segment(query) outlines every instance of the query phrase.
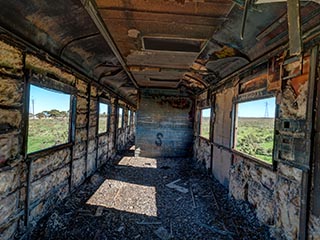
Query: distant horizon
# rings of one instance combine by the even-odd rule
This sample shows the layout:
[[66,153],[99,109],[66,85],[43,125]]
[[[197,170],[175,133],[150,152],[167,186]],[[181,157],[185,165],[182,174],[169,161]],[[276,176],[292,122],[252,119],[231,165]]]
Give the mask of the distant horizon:
[[[275,97],[271,97],[271,98],[262,99],[258,100],[254,100],[245,102],[238,103],[238,109],[237,116],[240,118],[274,118],[275,116],[275,107],[276,109]],[[205,117],[210,117],[211,109],[209,108],[205,108],[201,110],[202,116],[202,117],[207,118]],[[264,116],[267,114],[269,116]]]
[[35,86],[36,85],[31,85],[30,88],[30,96],[29,113],[33,114],[33,107],[32,100],[34,103],[34,114],[36,114],[40,113],[44,111],[49,111],[55,109],[61,111],[69,111],[70,109],[70,95],[56,91],[52,90],[49,90]]
[[238,117],[241,118],[274,118],[275,116],[275,108],[276,106],[275,101],[275,97],[271,97],[271,98],[256,100],[245,102],[238,103]]

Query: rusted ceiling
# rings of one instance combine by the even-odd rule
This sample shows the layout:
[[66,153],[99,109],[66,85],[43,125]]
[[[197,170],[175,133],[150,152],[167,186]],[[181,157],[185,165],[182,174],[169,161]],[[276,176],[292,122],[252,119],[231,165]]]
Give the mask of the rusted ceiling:
[[[170,1],[166,0],[152,1],[141,0],[121,1],[96,0],[96,5],[103,20],[125,60],[137,82],[140,87],[170,87],[174,88],[180,85],[184,75],[198,56],[206,43],[217,29],[226,19],[234,4],[231,0],[201,1]],[[154,41],[151,44],[150,39]],[[199,83],[202,88],[203,84]]]
[[[95,5],[103,21],[137,82],[140,87],[157,87],[176,88],[184,85],[195,93],[218,81],[279,45],[279,44],[288,40],[286,9],[286,3],[282,2],[262,4],[251,4],[245,24],[244,39],[239,38],[242,21],[244,1],[240,0],[193,0],[161,0],[157,1],[145,0],[119,0],[115,1],[101,0],[94,0]],[[303,2],[301,8],[302,20],[305,30],[319,22],[319,4],[312,2]],[[149,44],[150,38],[154,45]]]
[[[288,41],[287,9],[285,1],[264,0],[259,2],[269,2],[262,4],[254,4],[258,1],[251,1],[245,25],[244,38],[240,39],[240,33],[244,8],[244,0],[103,0],[58,0],[54,1],[42,0],[10,1],[0,0],[1,5],[0,14],[0,26],[40,48],[77,69],[133,103],[137,101],[138,88],[176,88],[187,89],[190,94],[195,94],[211,85],[216,84],[222,79],[243,66],[263,56],[279,45]],[[320,4],[315,1],[302,1],[301,9],[302,33],[320,24]]]
[[[137,98],[137,90],[128,77],[121,74],[122,68],[118,60],[104,39],[92,20],[79,0],[58,0],[52,1],[32,0],[24,1],[14,0],[10,1],[0,0],[0,27],[14,34],[39,48],[49,53],[53,56],[69,64],[88,77],[103,84],[108,77],[108,80],[105,86],[131,103],[136,104]],[[118,81],[123,83],[119,86]]]

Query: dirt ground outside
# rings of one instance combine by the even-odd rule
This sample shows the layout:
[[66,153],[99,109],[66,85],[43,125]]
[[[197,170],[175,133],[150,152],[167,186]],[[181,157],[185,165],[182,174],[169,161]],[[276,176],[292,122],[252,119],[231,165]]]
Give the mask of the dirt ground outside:
[[243,202],[236,201],[229,196],[227,190],[214,179],[210,178],[204,173],[193,168],[190,159],[182,158],[163,158],[159,159],[149,158],[133,157],[133,150],[125,152],[123,156],[119,156],[115,161],[109,163],[103,167],[89,179],[75,192],[54,209],[51,214],[41,220],[31,235],[31,239],[91,239],[96,240],[119,239],[235,239],[271,239],[268,228],[260,224],[249,205]]

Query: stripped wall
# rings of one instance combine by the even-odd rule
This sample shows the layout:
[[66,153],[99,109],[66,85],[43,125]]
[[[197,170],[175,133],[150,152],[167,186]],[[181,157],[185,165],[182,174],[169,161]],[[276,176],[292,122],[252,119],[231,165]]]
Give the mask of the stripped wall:
[[[300,239],[304,232],[306,220],[305,216],[306,212],[304,193],[306,189],[305,183],[306,175],[309,171],[309,163],[310,145],[306,144],[310,141],[311,128],[306,127],[311,122],[312,112],[310,106],[313,100],[310,93],[313,89],[312,80],[309,73],[311,65],[316,65],[314,61],[310,62],[310,50],[305,52],[301,66],[299,60],[283,62],[282,76],[278,75],[281,71],[273,72],[267,67],[274,66],[274,70],[281,65],[271,58],[268,64],[262,64],[239,74],[231,79],[228,84],[216,89],[210,93],[206,92],[197,97],[197,117],[202,107],[212,107],[213,111],[212,122],[212,135],[209,140],[199,137],[199,128],[195,129],[194,159],[199,164],[206,167],[217,179],[229,189],[230,195],[237,199],[249,201],[253,206],[259,219],[270,227],[273,235],[278,239]],[[247,99],[264,96],[262,94],[275,94],[278,110],[276,114],[275,132],[274,165],[268,165],[244,155],[232,149],[233,121],[233,108],[235,100],[240,98]],[[311,215],[309,226],[309,239],[317,239],[319,235],[319,218]],[[282,56],[280,52],[277,61],[284,61]],[[200,122],[198,117],[195,126]],[[302,69],[300,75],[298,69]]]
[[192,150],[193,132],[193,102],[191,98],[186,95],[181,95],[178,91],[158,89],[152,90],[142,90],[141,97],[137,112],[136,147],[141,156],[154,157],[179,157],[190,156]]
[[[115,112],[117,108],[117,96],[113,95],[99,85],[72,72],[66,67],[49,58],[45,58],[37,51],[28,51],[24,44],[9,36],[1,35],[0,44],[0,184],[0,239],[11,239],[22,236],[59,202],[72,192],[101,166],[116,155],[117,149],[115,135],[117,119]],[[73,130],[74,138],[71,143],[32,154],[26,154],[26,133],[28,122],[28,103],[27,98],[28,94],[27,83],[31,81],[40,82],[42,86],[62,86],[73,91],[75,101]],[[110,119],[110,128],[108,132],[103,134],[97,135],[98,104],[100,96],[109,100],[112,107]],[[126,134],[121,143],[121,149],[134,137],[134,127],[125,125],[123,130]]]

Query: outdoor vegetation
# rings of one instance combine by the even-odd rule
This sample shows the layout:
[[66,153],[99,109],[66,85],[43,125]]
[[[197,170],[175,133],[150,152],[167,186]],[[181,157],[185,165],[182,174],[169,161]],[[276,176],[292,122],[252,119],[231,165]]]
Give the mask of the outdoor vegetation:
[[201,127],[200,136],[205,138],[208,139],[209,139],[210,127],[210,117],[202,117],[201,122]]
[[118,128],[122,128],[123,126],[123,108],[119,108],[118,111]]
[[68,142],[69,132],[69,114],[65,111],[61,111],[53,109],[49,111],[44,111],[33,116],[31,113],[29,116],[28,141],[28,153],[30,153],[58,145],[63,144]]
[[99,106],[99,115],[98,130],[98,134],[107,132],[108,118],[108,105],[103,103],[100,103]]
[[39,87],[35,85],[30,85],[29,114],[28,139],[27,153],[31,153],[69,142],[70,105],[71,95],[51,89]]
[[200,136],[205,138],[208,139],[209,139],[210,131],[210,118],[211,110],[208,108],[204,109],[202,109],[201,112],[200,132]]
[[236,141],[236,150],[240,151],[249,155],[267,162],[272,163],[273,144],[274,128],[274,118],[244,118],[238,117],[238,123]]

